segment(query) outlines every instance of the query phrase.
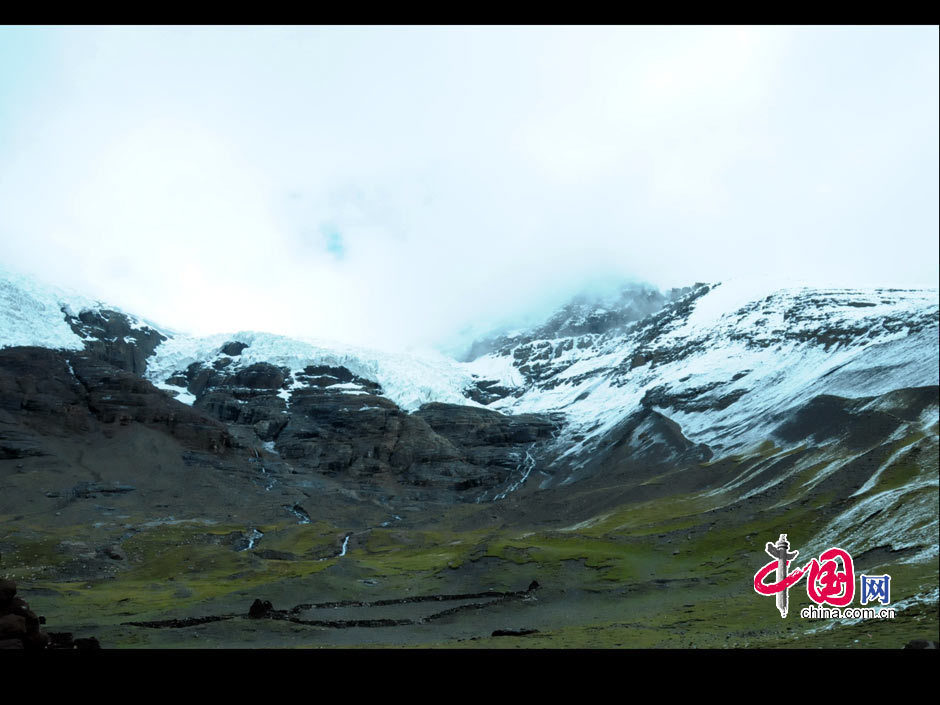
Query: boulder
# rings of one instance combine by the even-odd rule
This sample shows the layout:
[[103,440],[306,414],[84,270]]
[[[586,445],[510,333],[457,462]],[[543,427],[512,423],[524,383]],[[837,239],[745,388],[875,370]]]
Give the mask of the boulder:
[[21,638],[26,635],[27,630],[26,621],[23,616],[12,614],[8,614],[0,617],[0,639]]
[[265,618],[273,609],[273,604],[269,601],[262,601],[259,599],[255,599],[249,609],[248,616],[253,619]]
[[0,609],[6,605],[13,599],[16,594],[16,585],[14,581],[5,578],[0,580]]
[[239,356],[245,348],[250,346],[246,343],[235,341],[231,341],[223,345],[221,349],[222,353],[229,356]]

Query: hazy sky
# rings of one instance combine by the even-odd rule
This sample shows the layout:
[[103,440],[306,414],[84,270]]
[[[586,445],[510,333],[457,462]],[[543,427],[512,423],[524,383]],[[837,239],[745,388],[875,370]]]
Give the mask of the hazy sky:
[[797,275],[810,281],[862,285],[938,285],[938,27],[393,28],[75,28],[0,28],[0,255],[5,263],[179,329],[206,334],[248,328],[382,346],[442,343],[534,308],[543,309],[585,285],[624,276],[666,287],[756,273]]

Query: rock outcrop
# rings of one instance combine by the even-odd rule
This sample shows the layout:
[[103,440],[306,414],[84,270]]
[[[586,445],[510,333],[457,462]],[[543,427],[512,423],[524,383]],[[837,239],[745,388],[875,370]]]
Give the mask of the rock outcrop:
[[32,347],[0,349],[0,458],[13,458],[44,454],[42,436],[81,434],[137,423],[168,433],[187,447],[196,450],[219,452],[233,443],[225,427],[202,412],[175,401],[136,374],[122,370],[88,352],[71,353]]
[[472,489],[466,498],[479,495],[479,491],[505,483],[532,445],[551,439],[558,420],[545,416],[529,414],[510,416],[478,407],[431,403],[410,414],[382,395],[381,387],[341,366],[310,366],[291,377],[288,370],[264,363],[239,369],[217,368],[194,364],[186,371],[187,391],[197,396],[194,408],[204,410],[220,422],[250,427],[260,443],[266,443],[294,467],[353,482],[361,486],[387,486],[391,483],[461,495]]
[[147,359],[161,342],[167,340],[166,336],[148,326],[136,324],[125,314],[108,309],[92,310],[83,310],[77,316],[62,309],[66,321],[75,333],[84,339],[86,352],[96,359],[123,370],[139,375],[145,372]]

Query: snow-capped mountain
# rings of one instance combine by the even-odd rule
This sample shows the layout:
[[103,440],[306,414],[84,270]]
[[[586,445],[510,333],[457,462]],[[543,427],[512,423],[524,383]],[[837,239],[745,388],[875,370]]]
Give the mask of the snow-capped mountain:
[[739,452],[766,440],[788,410],[824,393],[849,397],[877,396],[895,389],[938,384],[938,299],[936,290],[775,289],[746,281],[700,286],[673,303],[631,325],[577,335],[506,340],[500,348],[466,365],[484,386],[508,391],[489,406],[507,412],[564,412],[568,424],[559,442],[567,445],[563,455],[576,455],[590,449],[623,419],[641,408],[654,409],[678,423],[686,437],[719,453]]
[[[407,413],[433,402],[494,410],[504,414],[551,414],[562,421],[551,456],[554,465],[594,453],[609,433],[641,410],[651,410],[675,423],[690,442],[705,445],[717,456],[743,452],[771,439],[788,413],[820,395],[874,397],[897,389],[938,385],[938,295],[936,290],[775,288],[762,282],[737,281],[662,292],[633,285],[603,299],[580,297],[531,330],[475,343],[468,362],[459,362],[436,353],[404,354],[249,331],[204,337],[189,337],[164,330],[112,307],[5,272],[0,283],[0,347],[31,345],[70,351],[97,344],[111,361],[124,358],[123,368],[138,373],[185,404],[197,404],[244,372],[260,365],[278,368],[276,387],[267,390],[284,411],[312,385],[347,399],[375,394]],[[343,369],[350,379],[311,378],[311,368]]]
[[[279,395],[289,403],[291,393],[304,388],[303,369],[311,364],[343,367],[359,377],[378,384],[383,395],[408,412],[431,402],[484,406],[505,413],[563,413],[567,424],[557,443],[566,446],[561,458],[587,452],[624,418],[642,408],[653,409],[678,423],[686,437],[719,453],[739,452],[766,440],[788,410],[824,393],[850,397],[875,396],[900,388],[938,384],[938,307],[936,290],[756,289],[752,283],[732,282],[686,290],[672,302],[652,290],[644,298],[656,312],[636,317],[632,300],[625,308],[597,307],[581,301],[532,331],[496,341],[497,349],[463,364],[439,355],[394,354],[320,341],[305,341],[253,332],[197,338],[174,337],[158,347],[148,364],[147,377],[159,387],[181,393],[181,400],[194,401],[191,392],[178,386],[190,365],[214,366],[227,356],[221,351],[228,340],[245,344],[231,371],[264,362],[290,370]],[[351,395],[364,392],[351,384],[341,391]]]
[[[579,334],[540,338],[529,335],[504,340],[499,348],[467,364],[481,388],[501,393],[488,406],[506,413],[560,412],[564,418],[550,454],[540,463],[539,487],[548,488],[606,474],[643,475],[644,464],[729,469],[729,475],[714,474],[704,495],[713,511],[739,511],[755,502],[769,509],[798,506],[817,496],[830,497],[819,509],[827,517],[833,495],[842,510],[832,515],[808,548],[821,550],[828,540],[860,553],[882,547],[905,554],[902,562],[933,560],[937,554],[937,454],[939,358],[937,290],[774,288],[754,282],[702,285],[633,324]],[[903,471],[909,479],[899,484],[897,475]],[[877,525],[866,521],[878,514]]]
[[[505,571],[544,571],[561,585],[568,570],[587,572],[589,589],[659,590],[665,583],[749,594],[762,543],[788,532],[808,557],[836,544],[857,559],[859,567],[904,576],[899,607],[937,604],[939,359],[937,291],[756,286],[734,281],[663,293],[637,286],[600,299],[582,296],[533,328],[479,341],[462,361],[434,353],[405,354],[248,331],[204,337],[185,336],[109,306],[20,277],[0,275],[0,468],[5,474],[0,510],[16,539],[0,543],[5,557],[13,549],[29,567],[38,535],[52,543],[53,575],[87,583],[89,572],[113,570],[114,561],[60,539],[88,531],[111,557],[119,544],[141,549],[136,532],[157,530],[152,545],[167,546],[161,528],[188,521],[202,527],[187,541],[227,566],[233,552],[266,575],[308,558],[313,571],[341,557],[368,576],[371,565],[420,543],[422,552],[393,565],[387,575],[431,573],[434,581],[459,576],[493,585]],[[149,553],[141,552],[128,568],[147,569]],[[305,532],[279,542],[277,532],[286,528]],[[243,574],[227,568],[215,581]],[[206,527],[225,525],[224,537]]]

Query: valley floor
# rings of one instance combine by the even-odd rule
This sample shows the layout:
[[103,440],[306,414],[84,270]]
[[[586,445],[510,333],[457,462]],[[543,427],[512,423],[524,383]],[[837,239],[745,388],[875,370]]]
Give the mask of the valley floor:
[[[235,550],[233,540],[243,534],[245,524],[206,520],[158,520],[124,515],[119,525],[140,527],[120,542],[120,561],[83,548],[117,543],[118,522],[50,523],[0,516],[3,571],[17,582],[33,610],[47,618],[46,630],[97,637],[105,648],[304,648],[327,647],[597,648],[900,648],[913,639],[938,639],[938,556],[909,561],[910,552],[872,551],[856,556],[855,574],[890,574],[895,619],[849,621],[802,619],[799,611],[810,604],[803,581],[790,590],[790,614],[782,620],[772,598],[756,594],[752,577],[768,560],[762,546],[788,530],[794,545],[824,528],[829,518],[825,498],[760,510],[739,502],[721,508],[702,491],[624,502],[610,488],[586,487],[577,493],[532,492],[497,503],[464,505],[418,511],[350,531],[328,520],[258,525],[262,538],[249,550]],[[274,611],[257,620],[247,615],[254,599],[271,601]],[[572,525],[559,520],[556,502],[564,502],[572,515],[594,514]],[[120,513],[120,496],[111,501]],[[142,626],[140,622],[174,622]]]

